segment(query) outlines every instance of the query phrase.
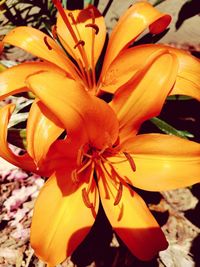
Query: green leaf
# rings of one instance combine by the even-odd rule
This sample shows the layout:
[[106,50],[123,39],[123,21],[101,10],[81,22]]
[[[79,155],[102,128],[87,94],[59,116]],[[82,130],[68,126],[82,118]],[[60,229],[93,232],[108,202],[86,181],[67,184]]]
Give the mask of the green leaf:
[[156,117],[155,117],[150,120],[157,128],[158,128],[165,133],[170,135],[174,135],[179,137],[187,139],[188,138],[193,138],[194,136],[194,135],[187,131],[184,131],[178,130],[169,124],[162,120]]
[[179,100],[183,101],[181,100],[188,100],[193,99],[191,97],[183,95],[171,95],[173,96],[169,96],[168,95],[167,100],[174,100],[172,101],[176,100],[175,101]]
[[62,5],[64,9],[67,9],[67,0],[62,0]]
[[84,0],[84,7],[87,7],[89,5],[94,5],[94,0]]
[[166,0],[159,0],[155,1],[155,3],[153,5],[154,7],[160,4]]

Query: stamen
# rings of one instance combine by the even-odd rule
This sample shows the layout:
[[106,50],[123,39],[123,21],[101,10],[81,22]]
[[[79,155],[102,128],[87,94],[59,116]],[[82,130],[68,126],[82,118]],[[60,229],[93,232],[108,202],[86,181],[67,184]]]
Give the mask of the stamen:
[[82,40],[80,40],[75,44],[74,49],[75,49],[79,46],[81,45],[82,46],[86,45],[84,44],[86,43]]
[[47,40],[47,36],[44,37],[44,42],[48,49],[51,50],[52,50],[52,48],[48,42]]
[[84,189],[83,187],[82,191],[82,195],[83,201],[86,206],[86,207],[91,208],[93,207],[93,205],[90,201],[88,194],[85,187]]
[[[94,31],[92,31],[92,38],[91,55],[91,59],[92,75],[92,81],[93,79],[92,83],[94,87],[96,84],[96,80],[95,67],[94,52],[95,36],[98,33],[99,29],[97,25],[95,23],[95,19],[94,10],[92,9],[90,9],[91,16],[92,20],[92,23],[89,23],[86,25],[87,28],[88,26],[87,25],[91,25],[89,27],[96,28],[94,33]],[[94,26],[91,26],[92,25]]]
[[136,171],[136,167],[135,163],[133,159],[130,155],[129,153],[125,152],[124,153],[125,156],[129,162],[131,167],[134,172]]
[[122,197],[123,186],[121,182],[120,181],[119,186],[116,198],[115,199],[114,204],[115,206],[118,205]]
[[99,27],[94,23],[88,23],[90,24],[86,24],[85,27],[90,27],[94,29],[95,31],[96,36],[97,35],[99,31]]

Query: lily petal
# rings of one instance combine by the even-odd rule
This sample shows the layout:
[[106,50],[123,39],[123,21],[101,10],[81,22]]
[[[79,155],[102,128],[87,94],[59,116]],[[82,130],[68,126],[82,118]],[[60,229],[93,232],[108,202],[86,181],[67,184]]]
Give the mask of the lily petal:
[[124,51],[115,59],[109,67],[107,71],[102,79],[101,84],[101,89],[106,92],[115,93],[118,88],[123,84],[129,81],[140,69],[144,68],[146,64],[155,57],[157,53],[161,53],[167,51],[171,53],[176,55],[179,64],[176,82],[173,88],[170,92],[170,95],[174,94],[178,94],[187,95],[195,98],[200,101],[200,60],[196,58],[187,52],[183,50],[174,48],[166,45],[154,44],[147,44],[134,47]]
[[11,45],[16,46],[38,57],[54,64],[65,70],[68,74],[74,78],[77,77],[75,65],[73,65],[64,52],[57,44],[52,38],[40,31],[31,27],[22,26],[16,28],[12,30],[4,37],[3,42]]
[[[141,198],[137,193],[132,191],[127,186],[123,186],[122,196],[119,203],[115,206],[113,200],[112,195],[117,196],[116,187],[113,186],[113,182],[110,181],[104,177],[101,177],[98,184],[99,184],[100,195],[102,204],[107,217],[115,231],[124,242],[132,253],[137,257],[142,260],[149,260],[153,258],[161,250],[166,249],[168,245],[164,235],[162,231],[143,200]],[[100,181],[105,178],[107,186],[110,193],[110,197],[105,198],[104,193],[104,189],[105,185]]]
[[144,135],[139,135],[126,141],[122,146],[123,151],[130,153],[136,165],[136,171],[133,172],[128,162],[125,162],[116,164],[116,169],[120,175],[128,177],[132,182],[135,187],[150,191],[159,191],[175,189],[190,186],[196,183],[200,182],[200,144],[174,136],[159,134],[142,134]]
[[144,121],[148,119],[158,115],[161,110],[165,100],[175,81],[178,67],[178,63],[175,55],[166,53],[160,56],[159,56],[148,66],[144,69],[137,73],[137,75],[131,80],[117,91],[112,101],[110,104],[116,113],[119,121],[120,127],[120,134],[121,142],[131,134],[137,133],[140,126]]
[[[120,19],[114,29],[111,35],[106,54],[104,63],[102,77],[106,72],[108,67],[111,63],[121,51],[132,43],[145,29],[149,27],[151,32],[156,34],[161,32],[166,29],[172,19],[169,15],[161,13],[156,9],[149,3],[145,1],[136,3],[130,7]],[[126,29],[126,31],[123,30]]]
[[183,50],[174,48],[168,48],[169,51],[177,56],[179,63],[179,67],[178,74],[175,85],[169,95],[173,95],[177,94],[190,96],[200,101],[200,74],[199,76],[200,70],[200,60],[196,58],[187,52]]
[[38,72],[45,71],[55,71],[61,74],[65,75],[64,71],[58,67],[54,65],[49,63],[37,62],[33,62],[31,63],[23,63],[19,65],[10,68],[1,73],[0,74],[0,100],[4,99],[5,98],[9,95],[15,94],[20,92],[27,91],[25,81],[28,76]]
[[36,172],[36,167],[33,161],[30,156],[26,153],[24,155],[20,156],[17,155],[13,153],[11,149],[9,147],[7,141],[7,128],[10,117],[15,107],[15,105],[11,104],[9,105],[7,105],[0,109],[0,130],[1,128],[0,135],[0,156],[10,163],[19,167],[26,170],[34,172],[35,170]]
[[168,50],[164,46],[158,47],[154,45],[150,46],[139,46],[132,48],[130,48],[120,53],[120,55],[112,62],[107,71],[100,82],[100,86],[101,90],[114,94],[122,85],[124,85],[140,71],[147,66],[152,62],[160,55],[165,54]]
[[74,250],[83,240],[89,231],[94,222],[99,205],[98,194],[95,201],[96,205],[92,210],[84,205],[82,197],[82,191],[84,187],[83,183],[77,185],[77,183],[73,183],[71,179],[71,172],[74,167],[72,162],[62,170],[60,170],[50,177],[40,192],[35,204],[31,228],[31,244],[37,256],[47,263],[53,266],[61,262],[74,251]]
[[[95,66],[104,45],[106,34],[106,28],[104,18],[100,13],[94,6],[90,5],[90,6],[82,10],[72,10],[74,11],[65,10],[66,15],[69,19],[71,26],[73,30],[77,35],[78,39],[84,41],[84,47],[87,57],[88,61],[90,65]],[[57,33],[63,45],[68,52],[72,56],[76,59],[82,58],[81,57],[80,51],[77,49],[76,44],[64,22],[59,14],[57,21]]]
[[191,55],[189,52],[179,49],[174,48],[167,45],[153,44],[147,44],[134,47],[124,51],[114,60],[108,69],[101,81],[102,85],[102,90],[112,93],[115,93],[116,89],[118,89],[120,85],[127,82],[135,73],[145,66],[146,62],[152,58],[153,56],[162,51],[167,51],[171,53],[176,55],[179,64],[176,82],[170,94],[178,94],[187,95],[195,98],[200,101],[200,79],[199,75],[200,71],[200,60]]
[[[38,74],[30,77],[27,81],[28,86],[33,92],[47,107],[50,111],[54,113],[64,126],[67,131],[67,137],[73,145],[74,150],[78,149],[83,145],[88,142],[95,147],[101,149],[110,144],[114,143],[116,141],[118,134],[118,122],[114,112],[103,100],[89,94],[81,85],[74,81],[56,73],[45,72],[47,73]],[[59,88],[59,95],[56,89],[54,88]]]
[[41,101],[37,100],[32,104],[30,111],[27,123],[27,150],[28,152],[35,161],[38,164],[41,160],[45,158],[48,151],[51,145],[60,135],[64,130],[61,124],[55,116],[55,115],[50,112],[43,104]]

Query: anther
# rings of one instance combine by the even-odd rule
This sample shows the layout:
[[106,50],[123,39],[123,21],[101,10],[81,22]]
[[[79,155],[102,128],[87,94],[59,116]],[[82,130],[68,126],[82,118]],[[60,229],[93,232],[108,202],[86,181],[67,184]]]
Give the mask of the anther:
[[129,162],[131,167],[134,172],[136,171],[136,167],[135,163],[133,159],[130,155],[129,153],[125,152],[124,153],[125,156]]
[[51,50],[52,50],[52,48],[48,42],[47,40],[47,36],[44,37],[44,42],[48,49]]
[[74,24],[75,26],[76,22],[76,21],[72,12],[69,12],[68,15],[71,19],[72,20],[72,24]]
[[52,27],[52,34],[54,39],[57,39],[57,27],[58,26],[54,25]]
[[83,187],[82,191],[82,195],[83,201],[87,208],[92,208],[93,206],[94,205],[90,202],[88,194],[85,187],[84,189]]
[[86,24],[85,27],[90,27],[94,29],[95,31],[96,36],[97,35],[99,31],[99,28],[96,24],[92,23],[88,23],[90,24]]
[[71,178],[73,183],[77,184],[79,181],[77,173],[77,170],[76,169],[72,171],[71,174]]
[[120,181],[119,186],[116,198],[115,199],[114,204],[115,206],[119,204],[120,201],[122,196],[123,186],[121,182]]
[[75,44],[74,49],[76,49],[79,45],[84,46],[85,44],[86,43],[82,40],[80,40]]

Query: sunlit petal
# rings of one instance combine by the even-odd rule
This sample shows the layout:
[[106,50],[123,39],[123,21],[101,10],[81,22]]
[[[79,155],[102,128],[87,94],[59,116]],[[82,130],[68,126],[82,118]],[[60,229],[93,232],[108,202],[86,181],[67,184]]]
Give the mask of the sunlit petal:
[[179,65],[178,75],[176,81],[176,82],[170,94],[171,95],[177,94],[190,96],[200,101],[200,74],[199,76],[200,70],[200,60],[191,55],[187,52],[186,51],[174,48],[166,48],[170,51],[176,55],[178,59]]
[[183,50],[174,48],[166,45],[154,44],[147,44],[134,47],[124,51],[115,59],[109,67],[107,71],[102,79],[101,84],[101,89],[111,93],[115,93],[118,88],[123,84],[127,82],[132,78],[134,74],[142,68],[159,53],[167,51],[176,55],[179,64],[176,82],[170,94],[178,94],[187,95],[195,98],[200,101],[200,61],[196,58],[187,52]]
[[159,12],[157,9],[153,8],[151,4],[146,1],[138,2],[131,6],[119,20],[113,31],[111,35],[106,54],[103,69],[103,76],[107,70],[107,68],[116,57],[120,51],[132,43],[145,29],[149,27],[151,32],[156,34],[162,32],[169,24],[171,20],[170,16]]
[[51,145],[60,135],[64,130],[61,124],[55,116],[45,107],[41,101],[36,100],[33,104],[32,104],[27,123],[27,150],[32,157],[33,159],[34,157],[35,162],[39,163],[40,160],[45,158],[48,151]]
[[55,64],[64,70],[73,77],[77,77],[75,70],[75,68],[64,52],[57,44],[52,38],[40,31],[31,27],[22,26],[16,28],[11,31],[4,37],[3,42],[15,46],[19,47],[32,54],[40,58]]
[[[98,59],[103,47],[105,41],[106,33],[106,29],[104,19],[98,10],[93,6],[89,6],[88,8],[81,10],[76,10],[72,11],[66,10],[66,14],[74,31],[78,38],[78,42],[80,40],[84,41],[84,48],[90,65],[95,65]],[[74,47],[77,45],[71,35],[63,20],[59,14],[57,22],[57,33],[60,38],[60,40],[70,55],[71,54],[74,58],[80,59],[81,55],[79,49]]]
[[168,51],[171,53],[176,55],[179,64],[176,82],[170,94],[178,94],[187,95],[195,98],[200,101],[200,78],[199,74],[200,70],[200,60],[192,55],[188,52],[183,50],[171,47],[166,45],[154,44],[147,44],[134,47],[127,50],[120,54],[111,65],[106,73],[103,82],[103,90],[113,92],[118,88],[118,84],[122,83],[123,81],[127,82],[131,77],[131,72],[133,74],[143,67],[147,60],[160,51]]
[[[30,88],[36,95],[58,118],[63,124],[67,132],[69,140],[71,140],[71,144],[75,150],[79,148],[82,145],[89,142],[92,145],[99,148],[103,148],[117,139],[118,133],[118,121],[112,109],[102,100],[90,95],[83,87],[76,82],[60,75],[48,72],[32,76],[28,79],[27,83]],[[59,88],[59,95],[56,89],[54,88]]]
[[121,87],[116,93],[111,103],[111,106],[115,111],[119,120],[120,126],[120,136],[122,140],[132,134],[136,133],[140,126],[142,122],[150,118],[159,114],[161,110],[165,100],[175,81],[177,73],[178,63],[175,55],[172,55],[167,53],[157,57],[151,64],[141,71],[130,81],[126,85]]
[[55,71],[59,73],[64,75],[64,71],[58,67],[54,65],[49,63],[37,62],[32,62],[30,63],[23,63],[19,65],[10,68],[0,73],[0,100],[1,100],[8,96],[8,95],[15,94],[20,92],[27,91],[26,84],[25,86],[25,81],[28,76],[41,71]]
[[189,186],[194,184],[200,182],[200,144],[177,137],[162,134],[143,134],[130,139],[122,145],[122,150],[131,154],[136,166],[136,170],[134,173],[131,168],[129,162],[123,162],[116,165],[116,169],[121,175],[126,176],[132,181],[133,185],[144,190],[155,191],[169,190]]
[[96,206],[92,208],[88,208],[83,204],[82,193],[85,184],[81,184],[73,183],[71,179],[71,171],[74,166],[73,162],[71,162],[71,166],[66,167],[62,170],[57,171],[46,183],[42,189],[36,201],[31,228],[31,244],[37,256],[49,264],[53,266],[61,262],[74,251],[74,250],[82,241],[89,231],[94,222],[98,208],[98,193],[95,200]]
[[137,193],[130,190],[127,186],[123,186],[122,196],[119,203],[116,205],[114,205],[114,200],[112,195],[116,196],[117,192],[116,189],[106,176],[101,178],[106,180],[105,182],[107,185],[109,193],[109,197],[105,197],[104,186],[101,180],[99,182],[99,188],[101,197],[101,201],[105,212],[112,226],[115,231],[127,246],[131,252],[141,260],[149,260],[153,258],[159,251],[167,248],[167,242],[164,235],[156,221],[148,209],[144,202]]
[[136,73],[141,70],[147,66],[152,62],[160,55],[164,54],[168,50],[164,46],[158,47],[153,45],[151,46],[137,46],[133,48],[128,49],[124,51],[112,62],[107,71],[100,82],[100,86],[101,90],[111,93],[115,93],[121,86],[126,84],[131,78],[133,78]]

